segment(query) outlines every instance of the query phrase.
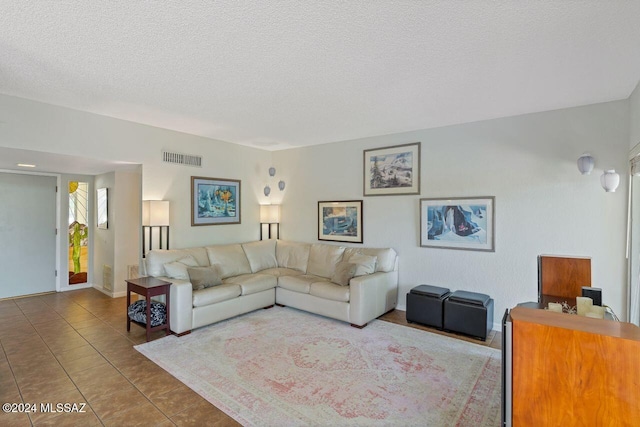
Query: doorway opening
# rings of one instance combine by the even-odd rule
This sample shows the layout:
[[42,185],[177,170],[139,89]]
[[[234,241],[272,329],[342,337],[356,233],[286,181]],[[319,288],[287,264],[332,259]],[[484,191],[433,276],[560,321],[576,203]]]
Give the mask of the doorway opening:
[[88,243],[89,231],[88,220],[89,216],[88,203],[88,182],[69,181],[69,227],[68,231],[69,249],[69,285],[82,284],[87,283],[88,261]]

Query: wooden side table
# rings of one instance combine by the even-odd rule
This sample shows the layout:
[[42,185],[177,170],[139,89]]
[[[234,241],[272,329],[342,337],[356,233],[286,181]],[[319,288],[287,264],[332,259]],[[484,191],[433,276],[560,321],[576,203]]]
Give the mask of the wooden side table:
[[[152,277],[141,277],[143,278],[129,279],[126,280],[127,286],[127,311],[131,303],[131,291],[146,297],[146,324],[132,320],[127,313],[127,331],[130,331],[130,326],[131,322],[135,323],[146,328],[146,337],[147,343],[150,339],[150,333],[159,330],[166,330],[166,335],[170,335],[170,287],[172,283]],[[164,324],[151,327],[151,296],[166,295],[166,320]]]

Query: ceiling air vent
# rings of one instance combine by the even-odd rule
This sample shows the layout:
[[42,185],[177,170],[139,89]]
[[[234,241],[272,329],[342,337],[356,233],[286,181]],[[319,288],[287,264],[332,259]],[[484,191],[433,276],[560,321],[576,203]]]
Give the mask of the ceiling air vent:
[[166,151],[163,151],[163,162],[183,165],[197,167],[202,167],[202,156],[184,154]]

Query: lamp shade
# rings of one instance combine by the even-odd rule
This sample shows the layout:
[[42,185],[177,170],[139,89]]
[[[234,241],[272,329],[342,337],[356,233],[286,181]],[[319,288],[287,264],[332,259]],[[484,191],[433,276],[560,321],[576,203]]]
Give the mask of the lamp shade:
[[169,226],[169,213],[170,201],[147,200],[143,200],[142,219],[142,226]]
[[620,180],[620,176],[613,170],[606,170],[602,175],[600,179],[602,187],[604,188],[606,192],[615,192],[619,184]]
[[577,165],[579,170],[583,175],[587,175],[591,173],[594,167],[594,159],[588,152],[579,157],[577,161]]
[[280,223],[280,205],[260,205],[260,222],[264,224],[268,223],[272,224],[273,223]]

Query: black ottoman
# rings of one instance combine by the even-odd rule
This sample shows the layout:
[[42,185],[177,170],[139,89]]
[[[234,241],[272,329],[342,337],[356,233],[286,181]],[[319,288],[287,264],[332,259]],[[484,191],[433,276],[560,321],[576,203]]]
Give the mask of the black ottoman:
[[485,341],[493,326],[493,318],[494,300],[488,295],[473,292],[463,291],[455,291],[444,301],[444,330],[455,332],[477,337]]
[[406,311],[406,318],[408,322],[413,322],[435,327],[439,329],[443,329],[443,301],[450,293],[449,289],[430,285],[420,285],[415,287],[407,294],[406,301],[407,308]]

